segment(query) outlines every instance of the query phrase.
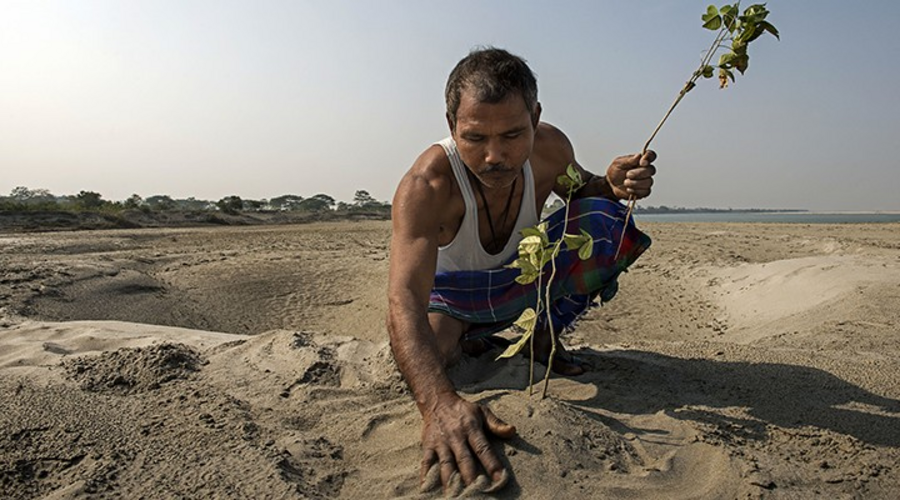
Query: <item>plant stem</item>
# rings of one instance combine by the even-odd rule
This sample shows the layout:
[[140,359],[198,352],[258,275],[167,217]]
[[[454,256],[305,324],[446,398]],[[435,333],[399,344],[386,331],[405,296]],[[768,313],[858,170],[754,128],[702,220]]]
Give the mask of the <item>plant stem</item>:
[[556,352],[556,338],[549,305],[551,297],[551,288],[549,285],[555,277],[556,269],[556,262],[555,258],[558,253],[557,250],[561,244],[558,242],[554,250],[554,257],[551,261],[551,275],[548,282],[545,301],[548,305],[546,312],[551,345],[551,349],[548,357],[541,399],[546,398],[552,366]]
[[564,221],[561,236],[557,242],[553,246],[551,257],[551,273],[548,279],[545,294],[545,301],[546,315],[551,345],[550,352],[548,356],[541,399],[546,398],[553,361],[556,353],[556,337],[550,309],[551,299],[551,285],[554,279],[557,270],[556,265],[556,258],[559,254],[562,245],[565,240],[569,219],[570,205],[573,191],[570,188],[565,205]]
[[[531,336],[529,340],[530,346],[529,382],[529,397],[533,396],[534,382],[534,366],[535,362],[534,351],[534,343],[535,331],[537,320],[535,320],[535,323],[532,327],[531,332]],[[540,295],[542,283],[542,273],[538,275],[537,288],[538,292],[537,295],[537,302],[536,306],[535,317],[539,319],[541,312],[541,304]],[[541,262],[543,259],[543,255],[540,256]]]
[[[687,81],[670,107],[656,127],[642,148],[641,157],[647,152],[651,143],[674,110],[688,92],[693,89],[701,75],[703,70],[708,64],[725,39],[730,33],[729,27],[723,25],[713,42],[701,61],[699,68],[692,74],[691,78]],[[632,193],[628,198],[626,214],[624,220],[622,233],[613,261],[615,262],[620,254],[625,235],[625,230],[632,214],[636,203],[636,198]]]

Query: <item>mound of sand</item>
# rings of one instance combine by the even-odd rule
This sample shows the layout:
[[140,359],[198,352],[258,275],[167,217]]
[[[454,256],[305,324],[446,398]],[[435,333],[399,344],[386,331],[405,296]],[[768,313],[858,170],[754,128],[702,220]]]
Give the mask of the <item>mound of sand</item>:
[[[328,498],[437,497],[441,492],[420,493],[418,481],[420,417],[392,361],[383,327],[388,225],[366,222],[270,228],[114,231],[3,238],[0,254],[0,488],[8,498]],[[574,379],[552,378],[549,398],[528,397],[528,358],[494,362],[492,353],[464,360],[450,373],[465,398],[484,403],[519,429],[517,438],[493,444],[513,473],[500,498],[807,498],[815,496],[893,498],[900,487],[900,337],[896,336],[900,315],[900,233],[897,226],[659,225],[648,226],[655,247],[622,279],[618,298],[590,312],[568,339],[592,370]]]

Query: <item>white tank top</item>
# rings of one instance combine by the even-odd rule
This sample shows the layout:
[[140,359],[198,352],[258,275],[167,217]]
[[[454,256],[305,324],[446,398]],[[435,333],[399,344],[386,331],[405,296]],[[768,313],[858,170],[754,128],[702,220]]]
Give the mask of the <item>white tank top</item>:
[[524,186],[523,198],[514,228],[509,240],[501,252],[495,255],[489,254],[483,247],[480,241],[477,212],[477,202],[467,174],[467,168],[461,160],[456,144],[452,137],[448,137],[438,143],[444,150],[448,157],[465,202],[465,214],[456,236],[448,245],[438,247],[437,273],[464,270],[481,270],[498,268],[517,252],[518,244],[521,239],[520,230],[536,225],[539,219],[536,208],[534,180],[530,163],[527,159],[523,167]]

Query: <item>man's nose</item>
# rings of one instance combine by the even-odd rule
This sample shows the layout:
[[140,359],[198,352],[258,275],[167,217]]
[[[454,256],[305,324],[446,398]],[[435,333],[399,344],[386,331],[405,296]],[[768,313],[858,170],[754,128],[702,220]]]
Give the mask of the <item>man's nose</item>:
[[489,140],[485,152],[485,164],[503,164],[505,157],[505,153],[500,141],[494,140]]

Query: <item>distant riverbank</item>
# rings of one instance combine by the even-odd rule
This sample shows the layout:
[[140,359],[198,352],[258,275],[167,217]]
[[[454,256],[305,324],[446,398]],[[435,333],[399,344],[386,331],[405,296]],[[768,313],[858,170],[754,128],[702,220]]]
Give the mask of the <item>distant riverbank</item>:
[[889,223],[900,222],[900,211],[870,212],[807,212],[803,211],[781,212],[756,212],[722,211],[717,212],[660,213],[650,214],[635,213],[634,217],[637,222],[721,222],[748,223],[785,223],[808,224],[863,223]]

